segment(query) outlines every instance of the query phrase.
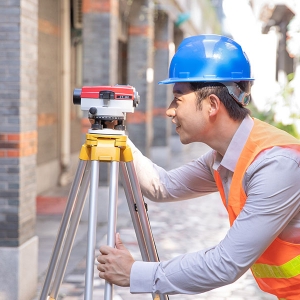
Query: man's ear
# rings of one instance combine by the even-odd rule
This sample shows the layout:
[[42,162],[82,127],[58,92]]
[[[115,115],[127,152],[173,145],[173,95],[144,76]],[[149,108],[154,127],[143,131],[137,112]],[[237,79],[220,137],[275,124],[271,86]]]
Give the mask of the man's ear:
[[220,108],[220,100],[216,95],[212,94],[209,97],[209,101],[210,107],[209,112],[210,116],[214,116],[217,115],[218,112]]

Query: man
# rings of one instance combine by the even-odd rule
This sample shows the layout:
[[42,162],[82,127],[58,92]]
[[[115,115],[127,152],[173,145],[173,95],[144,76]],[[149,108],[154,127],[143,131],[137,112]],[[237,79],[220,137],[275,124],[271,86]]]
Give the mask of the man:
[[164,84],[174,83],[173,93],[175,97],[166,112],[170,116],[182,143],[203,142],[213,149],[196,160],[171,171],[167,171],[155,165],[145,157],[132,145],[135,165],[143,193],[149,199],[155,201],[177,201],[201,196],[218,190],[228,213],[231,227],[222,241],[212,248],[179,256],[169,261],[161,262],[135,262],[117,234],[116,241],[116,248],[101,246],[98,269],[100,277],[112,283],[123,286],[129,286],[132,293],[192,294],[205,292],[234,282],[250,268],[261,289],[276,296],[280,299],[291,300],[300,299],[300,141],[286,133],[261,121],[251,118],[246,107],[250,100],[250,91],[253,80],[248,59],[240,46],[232,40],[223,36],[213,35],[200,35],[183,40],[172,60],[169,72],[169,79],[160,82]]

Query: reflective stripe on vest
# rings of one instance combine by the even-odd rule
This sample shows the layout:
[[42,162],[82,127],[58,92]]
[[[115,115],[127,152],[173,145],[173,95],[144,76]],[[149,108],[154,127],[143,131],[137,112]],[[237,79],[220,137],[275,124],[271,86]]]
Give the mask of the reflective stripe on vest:
[[294,277],[298,275],[300,275],[300,255],[285,263],[279,266],[264,264],[258,263],[253,265],[251,268],[254,276],[258,278],[289,278]]

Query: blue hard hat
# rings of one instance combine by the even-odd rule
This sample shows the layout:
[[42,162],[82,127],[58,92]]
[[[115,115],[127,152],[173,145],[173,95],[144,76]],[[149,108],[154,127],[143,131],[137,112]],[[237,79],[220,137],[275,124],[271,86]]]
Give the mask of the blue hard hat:
[[249,60],[247,56],[238,43],[228,37],[212,34],[208,34],[206,35],[201,35],[185,38],[181,43],[172,59],[169,70],[169,78],[159,82],[159,84],[169,84],[177,82],[226,82],[251,81],[255,79],[251,77],[251,68]]

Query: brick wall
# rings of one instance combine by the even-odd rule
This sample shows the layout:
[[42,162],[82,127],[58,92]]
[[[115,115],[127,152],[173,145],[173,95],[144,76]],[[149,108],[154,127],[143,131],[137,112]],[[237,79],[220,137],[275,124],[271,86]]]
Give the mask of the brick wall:
[[33,236],[35,231],[35,199],[36,183],[35,172],[37,147],[36,114],[37,87],[36,83],[37,73],[37,1],[14,1],[14,5],[9,1],[2,1],[0,5],[0,52],[0,116],[1,120],[0,127],[0,215],[0,246],[13,247],[19,246]]

